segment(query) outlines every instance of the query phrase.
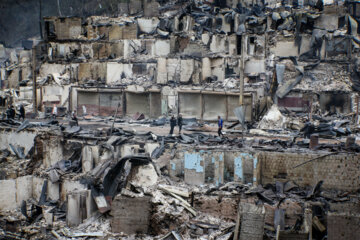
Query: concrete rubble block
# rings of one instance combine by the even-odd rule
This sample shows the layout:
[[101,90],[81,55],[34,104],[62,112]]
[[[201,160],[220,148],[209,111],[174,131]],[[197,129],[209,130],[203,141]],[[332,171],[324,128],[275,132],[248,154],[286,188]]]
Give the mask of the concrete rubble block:
[[113,217],[111,221],[111,226],[112,232],[118,233],[122,232],[128,234],[142,233],[145,234],[148,232],[149,221],[151,208],[150,197],[145,196],[143,197],[130,198],[125,196],[117,195],[112,203],[111,209],[111,213],[110,213]]
[[145,143],[145,148],[144,146],[146,153],[149,153],[151,157],[152,152],[159,146],[159,143]]
[[50,167],[56,163],[61,160],[63,160],[63,145],[61,142],[62,139],[60,137],[56,136],[51,136],[47,142],[47,144],[44,144],[44,156],[43,163],[45,167],[46,168]]
[[22,202],[32,198],[33,190],[33,176],[29,175],[28,176],[18,177],[16,180],[16,200],[17,206],[20,206]]
[[136,166],[132,167],[131,172],[129,178],[129,183],[130,183],[135,186],[139,186],[146,187],[152,186],[156,184],[158,179],[158,176],[153,164],[148,164],[146,165]]
[[359,239],[360,235],[360,216],[359,214],[351,213],[333,213],[329,212],[327,216],[327,232],[328,238],[329,240],[346,239]]
[[58,182],[60,178],[58,171],[55,169],[53,169],[49,171],[49,177],[51,182],[54,183]]
[[159,20],[157,17],[153,17],[153,18],[137,18],[138,26],[140,30],[141,31],[145,33],[153,33],[156,29],[160,21]]
[[121,157],[132,155],[136,154],[137,152],[138,154],[138,149],[141,147],[138,145],[133,145],[125,144],[127,145],[122,145],[121,148]]
[[15,209],[17,206],[16,195],[17,191],[16,186],[16,180],[12,179],[8,179],[10,180],[0,180],[0,211],[11,210]]
[[67,226],[72,227],[77,226],[83,222],[83,220],[87,218],[86,202],[87,196],[87,191],[77,191],[79,192],[74,192],[67,194],[67,211],[66,218]]
[[28,131],[22,131],[17,133],[16,131],[4,131],[0,132],[0,146],[2,146],[2,148],[6,148],[7,146],[10,151],[9,143],[10,144],[14,146],[23,147],[24,149],[24,154],[27,155],[29,151],[34,145],[34,140],[37,134],[36,132]]
[[92,170],[94,166],[94,158],[92,152],[92,148],[89,146],[84,146],[82,150],[82,169],[83,173],[86,173]]
[[240,239],[255,240],[262,240],[263,238],[265,218],[265,210],[264,206],[257,206],[253,204],[247,203],[240,203],[239,208],[241,215]]
[[60,194],[61,201],[65,201],[66,199],[67,194],[71,192],[85,190],[88,188],[86,186],[77,181],[73,181],[66,179],[62,182]]
[[90,146],[91,148],[93,158],[94,162],[94,166],[97,166],[100,162],[100,146],[96,145],[94,146]]
[[204,160],[199,152],[194,152],[196,153],[185,153],[184,158],[184,179],[185,183],[191,184],[194,185],[201,185],[205,183],[205,165]]
[[227,37],[225,36],[217,35],[213,35],[212,38],[210,45],[210,51],[214,53],[227,53],[228,51],[228,46]]
[[152,49],[152,56],[166,56],[170,54],[170,41],[168,40],[156,40]]

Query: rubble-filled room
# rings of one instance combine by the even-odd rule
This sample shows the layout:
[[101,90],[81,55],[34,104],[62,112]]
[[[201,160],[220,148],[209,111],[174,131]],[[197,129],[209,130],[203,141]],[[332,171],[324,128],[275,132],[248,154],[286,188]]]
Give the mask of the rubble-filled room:
[[217,240],[360,240],[360,123],[359,110],[360,94],[360,2],[350,0],[140,0],[2,0],[0,4],[0,239],[13,240],[117,239],[170,240],[204,239]]

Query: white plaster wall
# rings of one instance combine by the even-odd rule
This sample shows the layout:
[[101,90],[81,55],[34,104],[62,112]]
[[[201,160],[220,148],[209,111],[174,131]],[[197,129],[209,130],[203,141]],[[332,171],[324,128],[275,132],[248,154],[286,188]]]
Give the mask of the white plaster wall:
[[185,83],[189,81],[193,74],[194,70],[194,61],[193,59],[189,59],[187,60],[181,60],[180,80],[181,82],[185,82]]
[[34,132],[27,131],[23,131],[16,133],[16,131],[4,131],[0,132],[0,145],[2,148],[6,148],[10,150],[9,144],[16,146],[24,147],[25,148],[24,152],[26,156],[27,155],[29,151],[34,144],[34,139],[37,134]]
[[276,46],[270,48],[270,52],[275,54],[275,56],[281,57],[298,56],[298,49],[295,45],[295,42],[293,41],[277,41]]
[[33,194],[33,176],[31,175],[26,176],[20,177],[16,179],[16,200],[17,206],[21,206],[21,204],[23,200],[25,201],[31,198]]
[[156,40],[152,49],[152,55],[155,56],[166,56],[170,54],[170,40]]
[[259,60],[253,59],[245,62],[245,67],[244,72],[247,74],[255,74],[264,73],[266,69],[265,66],[265,60]]
[[5,210],[11,210],[16,208],[17,207],[16,198],[16,180],[12,179],[8,180],[1,180],[0,183],[0,211]]
[[139,28],[142,32],[149,33],[153,32],[157,27],[159,23],[160,22],[158,18],[154,17],[152,18],[138,18],[137,20]]
[[125,64],[112,62],[108,62],[110,63],[107,63],[107,73],[106,84],[110,85],[116,82],[117,81],[121,80],[121,76],[124,72],[126,77],[130,77],[133,75],[132,68],[132,64]]

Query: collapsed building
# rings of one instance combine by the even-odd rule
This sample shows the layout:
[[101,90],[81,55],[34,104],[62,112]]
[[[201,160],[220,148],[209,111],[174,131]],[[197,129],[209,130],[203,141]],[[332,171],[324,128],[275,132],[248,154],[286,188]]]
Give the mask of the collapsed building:
[[[8,104],[25,105],[28,121],[1,120],[0,236],[9,239],[124,238],[157,239],[325,239],[359,239],[359,231],[359,148],[356,137],[358,133],[359,48],[357,2],[344,1],[171,1],[138,0],[118,2],[118,16],[62,17],[43,17],[43,39],[26,42],[23,49],[1,48],[1,106],[4,110]],[[168,116],[179,114],[184,118],[184,133],[168,137]],[[218,115],[225,120],[225,137],[214,137]],[[68,112],[78,111],[80,126],[67,125]],[[47,120],[54,105],[58,106],[60,119]],[[313,127],[310,140],[303,137],[309,122]],[[236,110],[240,104],[244,108],[240,117]]]

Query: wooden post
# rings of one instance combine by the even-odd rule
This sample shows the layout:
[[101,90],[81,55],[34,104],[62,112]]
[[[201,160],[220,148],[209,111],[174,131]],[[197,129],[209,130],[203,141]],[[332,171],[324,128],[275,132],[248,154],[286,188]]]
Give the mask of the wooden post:
[[238,240],[239,238],[240,225],[241,221],[241,205],[239,202],[238,206],[237,217],[235,228],[234,231],[234,235],[233,240]]
[[240,73],[240,88],[239,101],[239,105],[242,106],[243,104],[244,86],[244,55],[245,53],[244,48],[244,42],[245,40],[244,35],[241,35],[241,56]]
[[118,102],[118,103],[114,117],[113,122],[111,128],[110,134],[112,134],[112,133],[114,126],[115,120],[117,116],[118,109],[120,106],[120,102]]
[[356,121],[356,124],[358,124],[359,112],[359,97],[357,94],[356,98],[357,106],[356,115],[356,119],[355,117]]
[[36,117],[37,114],[37,92],[36,75],[36,46],[33,46],[32,49],[32,66],[33,84],[33,112]]

